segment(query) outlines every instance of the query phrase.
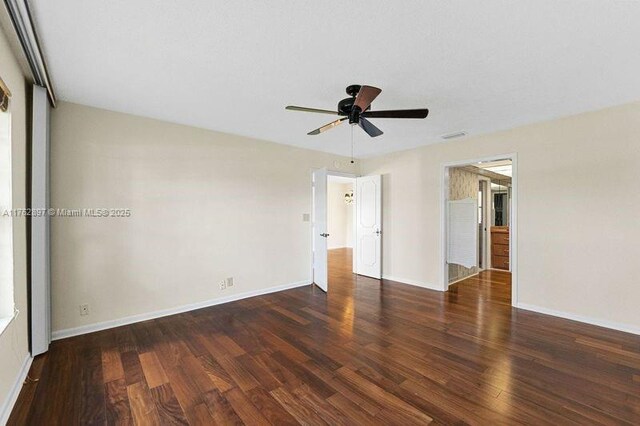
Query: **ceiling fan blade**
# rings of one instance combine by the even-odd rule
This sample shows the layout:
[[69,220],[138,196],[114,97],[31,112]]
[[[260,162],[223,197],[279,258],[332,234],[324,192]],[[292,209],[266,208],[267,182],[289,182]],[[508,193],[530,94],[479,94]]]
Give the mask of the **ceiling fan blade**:
[[375,137],[379,136],[383,134],[383,132],[369,121],[361,116],[358,123],[361,128],[371,137]]
[[395,110],[373,111],[366,111],[361,113],[361,117],[376,118],[402,118],[423,119],[428,116],[429,110],[427,109],[410,109],[406,110]]
[[333,111],[320,109],[303,107],[297,106],[286,106],[285,109],[288,110],[307,112],[319,113],[335,115],[340,115],[337,111]]
[[381,93],[381,89],[374,87],[365,85],[361,87],[355,100],[354,105],[360,107],[361,111],[365,111],[370,105],[375,98]]
[[346,117],[339,119],[325,125],[308,133],[308,135],[317,135],[321,133],[331,129],[342,123],[344,121],[348,119],[349,118]]

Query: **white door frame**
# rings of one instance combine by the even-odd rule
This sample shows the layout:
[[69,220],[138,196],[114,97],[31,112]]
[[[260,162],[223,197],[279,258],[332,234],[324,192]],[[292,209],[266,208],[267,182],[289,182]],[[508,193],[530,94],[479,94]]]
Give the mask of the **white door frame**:
[[487,162],[508,159],[512,161],[512,191],[510,225],[510,262],[512,277],[512,298],[511,302],[512,306],[517,306],[518,298],[518,269],[517,262],[518,258],[517,254],[518,244],[518,227],[517,208],[518,202],[517,157],[517,153],[508,153],[510,154],[496,155],[480,158],[476,158],[444,163],[441,166],[441,182],[440,186],[441,190],[440,201],[440,232],[441,238],[440,245],[441,285],[441,291],[448,291],[448,266],[446,262],[447,244],[447,207],[449,184],[449,168],[473,164],[481,162]]
[[[310,282],[313,282],[314,271],[313,244],[314,225],[312,221],[310,229],[310,242],[311,246],[310,265]],[[354,195],[355,193],[355,178],[359,176],[351,173],[336,171],[327,169],[327,176],[333,176],[353,178],[354,180]],[[310,211],[313,211],[313,193],[314,195],[313,186],[313,173],[321,168],[314,168],[309,172],[310,179],[309,183],[311,191],[310,207]],[[356,266],[355,261],[356,257],[355,252],[355,246],[353,249],[353,271],[355,274]],[[355,224],[354,226],[354,234],[355,232]],[[354,243],[355,241],[355,234],[354,236]]]

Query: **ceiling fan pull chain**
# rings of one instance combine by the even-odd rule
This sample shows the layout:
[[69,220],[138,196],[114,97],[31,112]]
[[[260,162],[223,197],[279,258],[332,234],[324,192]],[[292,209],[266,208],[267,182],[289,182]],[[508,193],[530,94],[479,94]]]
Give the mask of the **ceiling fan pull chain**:
[[351,164],[354,164],[354,127],[352,124],[351,129]]

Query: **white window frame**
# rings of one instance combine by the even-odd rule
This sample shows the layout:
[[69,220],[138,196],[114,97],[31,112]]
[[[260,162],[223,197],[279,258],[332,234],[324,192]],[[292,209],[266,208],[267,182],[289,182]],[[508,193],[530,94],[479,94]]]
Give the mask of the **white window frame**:
[[[13,269],[13,218],[10,214],[12,207],[12,180],[11,153],[12,129],[11,125],[12,117],[10,111],[0,113],[0,157],[0,335],[4,332],[13,319],[18,315],[15,307]],[[6,122],[6,131],[4,125]]]

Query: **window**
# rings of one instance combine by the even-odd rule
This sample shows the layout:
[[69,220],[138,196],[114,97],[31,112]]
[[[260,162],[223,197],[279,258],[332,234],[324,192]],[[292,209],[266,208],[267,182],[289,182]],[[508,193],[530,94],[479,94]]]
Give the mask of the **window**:
[[1,334],[14,316],[13,251],[13,238],[12,225],[13,219],[9,213],[12,207],[11,192],[11,116],[9,112],[4,112],[0,109],[0,332]]

